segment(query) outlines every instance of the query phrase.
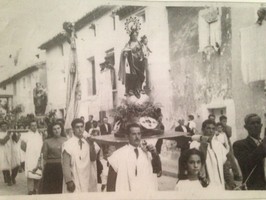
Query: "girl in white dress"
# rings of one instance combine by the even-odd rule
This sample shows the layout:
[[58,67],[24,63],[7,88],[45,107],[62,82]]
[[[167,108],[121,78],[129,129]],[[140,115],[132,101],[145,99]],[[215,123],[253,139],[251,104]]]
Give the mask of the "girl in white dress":
[[203,153],[196,149],[189,149],[183,153],[179,159],[179,170],[178,179],[177,183],[174,190],[190,192],[201,190],[203,190],[208,185],[204,178],[200,177],[200,172],[205,162],[205,159]]

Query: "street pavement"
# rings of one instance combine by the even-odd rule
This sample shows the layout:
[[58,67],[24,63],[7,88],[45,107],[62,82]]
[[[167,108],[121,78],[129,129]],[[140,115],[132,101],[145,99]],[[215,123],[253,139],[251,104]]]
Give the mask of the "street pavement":
[[22,173],[18,173],[16,180],[17,183],[15,185],[9,186],[8,187],[6,183],[4,183],[3,175],[1,172],[0,179],[0,195],[23,195],[27,194],[27,187],[25,174],[23,171]]
[[[0,196],[7,195],[26,195],[27,193],[27,186],[26,182],[25,173],[23,172],[24,173],[19,173],[16,179],[17,181],[17,183],[16,184],[11,186],[6,186],[8,185],[4,183],[2,174],[1,172],[0,179]],[[176,178],[171,177],[167,176],[163,176],[159,178],[158,177],[158,182],[159,190],[162,191],[173,190],[175,186],[176,180]]]
[[[162,163],[163,175],[162,177],[158,178],[158,185],[159,191],[170,191],[174,189],[177,180],[177,176],[178,162],[179,152],[177,152],[175,147],[174,150],[168,151],[166,151],[162,150],[162,152],[160,156],[161,158]],[[0,196],[5,195],[26,195],[27,193],[27,187],[25,174],[23,171],[22,173],[18,173],[18,175],[16,179],[16,184],[11,186],[7,186],[4,182],[2,173],[0,173]],[[163,147],[165,146],[164,144]]]

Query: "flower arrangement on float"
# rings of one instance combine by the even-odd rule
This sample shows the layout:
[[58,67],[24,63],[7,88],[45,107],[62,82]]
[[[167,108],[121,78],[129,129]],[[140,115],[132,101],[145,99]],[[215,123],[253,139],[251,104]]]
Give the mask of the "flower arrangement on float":
[[119,106],[111,111],[111,116],[115,119],[114,134],[117,137],[124,137],[126,130],[126,126],[131,123],[137,123],[141,125],[142,131],[144,137],[154,135],[163,134],[163,130],[161,128],[161,119],[162,115],[161,110],[161,104],[156,103],[152,100],[146,95],[141,95],[141,98],[139,99],[134,96],[131,96],[123,100]]

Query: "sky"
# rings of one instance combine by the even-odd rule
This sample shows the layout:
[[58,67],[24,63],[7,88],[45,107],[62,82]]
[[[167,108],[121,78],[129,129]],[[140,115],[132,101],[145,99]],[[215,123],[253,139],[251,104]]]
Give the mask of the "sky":
[[[13,60],[9,58],[11,54],[13,59],[17,52],[19,52],[19,61],[17,67],[25,67],[33,58],[39,52],[38,47],[43,43],[47,41],[63,30],[62,27],[63,22],[68,21],[73,22],[82,17],[100,4],[99,1],[98,2],[90,0],[0,0],[0,70],[9,71],[13,71],[9,69],[15,68]],[[103,4],[102,0],[101,4]]]

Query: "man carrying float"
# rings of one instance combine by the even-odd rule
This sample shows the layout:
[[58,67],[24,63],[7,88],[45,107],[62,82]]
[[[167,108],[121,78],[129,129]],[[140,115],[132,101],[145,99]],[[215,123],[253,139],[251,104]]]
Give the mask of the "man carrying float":
[[[120,105],[111,112],[115,122],[114,128],[111,135],[91,136],[91,139],[101,144],[106,144],[110,147],[107,157],[109,169],[107,184],[107,191],[140,191],[147,190],[147,184],[152,192],[158,189],[158,184],[157,177],[160,177],[162,173],[161,161],[154,145],[158,139],[170,138],[186,134],[176,132],[164,134],[164,127],[161,122],[162,116],[160,106],[155,104],[150,96],[143,89],[143,85],[145,78],[144,74],[148,64],[148,54],[151,52],[147,45],[147,36],[143,37],[142,42],[138,41],[138,36],[140,28],[139,20],[135,17],[131,17],[126,20],[126,30],[130,37],[129,41],[125,46],[121,54],[120,65],[118,74],[120,79],[125,86],[125,96]],[[114,147],[112,151],[110,149]]]

